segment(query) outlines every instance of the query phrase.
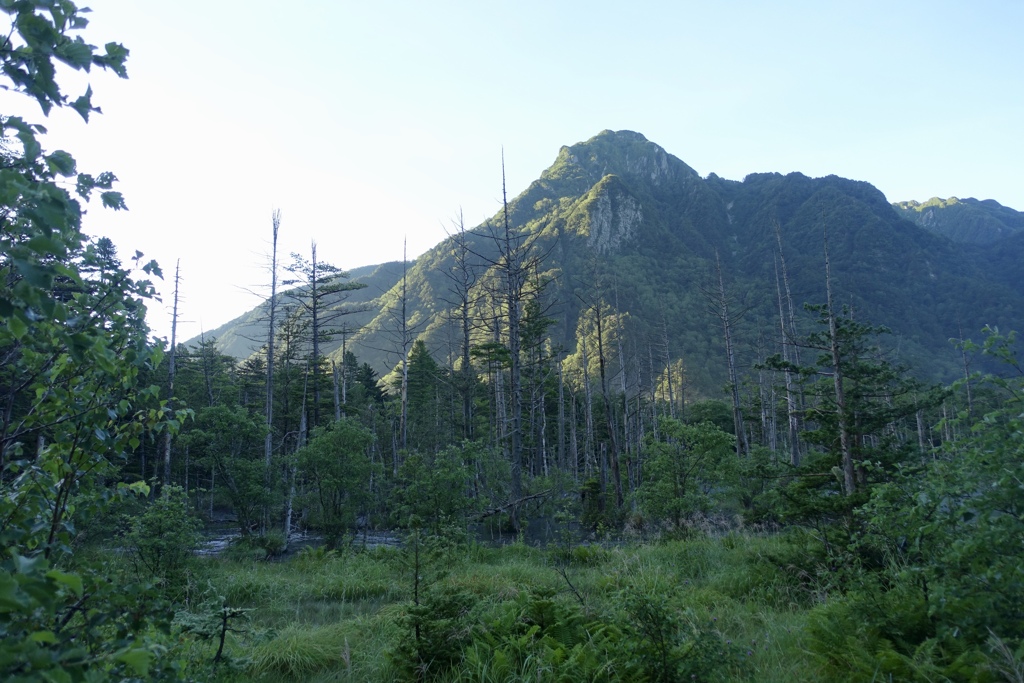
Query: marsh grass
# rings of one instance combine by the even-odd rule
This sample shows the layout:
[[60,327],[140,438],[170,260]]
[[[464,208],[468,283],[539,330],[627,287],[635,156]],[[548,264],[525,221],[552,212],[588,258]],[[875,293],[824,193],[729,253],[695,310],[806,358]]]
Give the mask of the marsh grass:
[[[625,595],[650,595],[699,631],[718,639],[738,660],[708,680],[824,681],[819,660],[808,653],[807,617],[820,601],[802,578],[785,568],[786,546],[774,538],[732,533],[728,538],[701,538],[633,546],[593,547],[583,551],[533,548],[520,544],[496,548],[470,544],[446,570],[433,589],[467,594],[473,602],[464,626],[473,637],[454,667],[438,673],[437,681],[480,681],[549,680],[548,676],[582,676],[590,680],[627,680]],[[368,552],[324,553],[275,562],[207,558],[206,574],[231,605],[250,609],[250,629],[229,639],[230,654],[244,664],[237,671],[221,670],[217,680],[304,681],[398,681],[409,676],[395,665],[394,654],[407,634],[400,629],[411,598],[410,580],[401,571],[393,549]]]
[[302,626],[288,626],[273,638],[256,646],[250,656],[250,671],[257,676],[300,679],[328,669],[336,669],[345,664],[346,654],[350,649],[347,636],[353,631],[351,624],[338,624],[329,626],[306,627]]

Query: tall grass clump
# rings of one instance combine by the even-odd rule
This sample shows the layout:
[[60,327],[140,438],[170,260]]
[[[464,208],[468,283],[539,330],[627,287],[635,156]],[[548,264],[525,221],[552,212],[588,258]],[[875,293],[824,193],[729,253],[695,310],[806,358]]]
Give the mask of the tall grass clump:
[[255,676],[276,680],[305,680],[315,674],[327,671],[341,671],[351,666],[351,627],[344,625],[332,625],[317,628],[287,627],[272,638],[254,647],[250,654],[249,672]]

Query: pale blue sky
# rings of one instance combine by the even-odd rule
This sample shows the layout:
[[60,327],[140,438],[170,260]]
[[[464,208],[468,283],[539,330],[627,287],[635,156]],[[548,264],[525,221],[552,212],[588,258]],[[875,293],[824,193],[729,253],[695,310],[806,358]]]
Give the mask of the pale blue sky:
[[[63,116],[52,118],[50,147],[72,150],[85,170],[114,170],[131,212],[118,216],[96,209],[86,222],[89,232],[111,234],[126,257],[139,248],[170,272],[180,257],[184,281],[180,339],[217,326],[257,303],[243,288],[261,285],[272,208],[283,212],[282,251],[307,250],[313,238],[323,259],[347,268],[401,258],[403,235],[413,257],[438,242],[460,206],[470,227],[500,208],[500,152],[504,145],[510,197],[519,193],[553,161],[560,146],[582,141],[607,128],[639,131],[700,172],[739,180],[751,172],[799,171],[811,176],[836,174],[873,183],[892,201],[952,196],[990,198],[1024,211],[1021,164],[1024,159],[1024,3],[1014,1],[930,2],[361,2],[226,0],[93,0],[89,42],[122,41],[131,51],[128,82],[93,74],[94,99],[106,112],[87,126]],[[169,312],[156,305],[149,316],[158,335],[169,333]]]

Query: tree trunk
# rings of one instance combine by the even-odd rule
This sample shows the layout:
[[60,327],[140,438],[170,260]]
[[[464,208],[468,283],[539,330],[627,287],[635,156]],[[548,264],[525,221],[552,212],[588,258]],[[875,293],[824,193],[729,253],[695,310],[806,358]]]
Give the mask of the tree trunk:
[[602,397],[604,402],[607,427],[608,428],[610,449],[608,455],[611,466],[611,470],[615,488],[617,510],[622,508],[624,500],[620,469],[616,427],[606,380],[606,364],[603,346],[603,335],[602,314],[598,303],[595,311],[596,315],[598,348],[599,371],[601,383]]
[[311,241],[311,275],[309,283],[310,290],[309,309],[311,332],[311,343],[312,354],[307,366],[305,381],[308,385],[310,378],[310,369],[312,372],[312,384],[313,396],[311,416],[313,429],[319,425],[319,418],[320,390],[319,384],[320,356],[319,346],[320,328],[320,297],[318,293],[320,282],[316,241]]
[[570,429],[569,440],[569,451],[568,456],[570,460],[574,476],[574,483],[578,485],[580,480],[579,473],[580,469],[579,464],[579,455],[577,433],[577,422],[578,418],[577,414],[575,393],[570,397],[571,403],[570,409],[569,424]]
[[[407,256],[407,240],[403,240],[403,273],[401,282],[400,315],[401,371],[399,432],[398,439],[401,451],[405,451],[408,447],[408,359],[411,341],[410,341],[408,321],[407,280],[408,265]],[[397,474],[398,452],[395,455],[396,469]]]
[[[286,551],[291,539],[293,526],[293,512],[296,489],[297,463],[294,458],[289,472],[289,491],[286,503],[285,530],[285,549]],[[300,449],[306,445],[308,435],[306,387],[303,387],[303,397],[301,409],[296,450]],[[308,366],[305,380],[308,382]]]
[[560,467],[566,467],[565,450],[565,405],[563,367],[561,362],[558,362],[557,370],[558,372],[558,412],[557,437],[558,441],[556,451],[557,461]]
[[585,413],[585,436],[584,445],[585,471],[588,476],[593,472],[594,433],[593,400],[589,376],[589,363],[587,346],[585,336],[580,341],[582,348],[582,372],[586,406]]
[[[273,422],[274,363],[275,359],[276,310],[277,304],[276,296],[277,282],[277,248],[281,215],[280,209],[272,212],[271,286],[269,302],[267,340],[265,413],[266,427],[267,431],[264,440],[264,485],[269,498],[272,484]],[[268,506],[264,506],[263,520],[265,527],[269,522],[270,513]]]
[[521,340],[520,331],[522,295],[523,289],[522,256],[514,246],[509,217],[505,182],[504,165],[503,161],[503,207],[506,278],[506,303],[509,326],[508,333],[510,360],[510,396],[512,404],[511,445],[511,496],[516,499],[522,497],[522,399],[520,346]]
[[666,362],[666,377],[669,409],[668,411],[670,418],[676,418],[675,401],[672,378],[672,361],[670,352],[668,332],[667,331],[667,322],[663,319],[663,324],[662,328]]
[[827,307],[829,327],[830,349],[833,367],[834,393],[835,397],[845,495],[851,496],[856,490],[855,468],[850,437],[843,383],[843,364],[839,343],[835,313],[833,304],[827,234],[824,240],[826,278]]
[[336,422],[341,420],[341,394],[339,372],[336,362],[332,360],[331,363],[332,368],[333,388],[334,418]]
[[[783,316],[780,294],[780,317],[784,319],[781,323],[789,355],[788,360],[795,365],[800,366],[800,347],[795,342],[797,334],[795,310],[782,243],[781,227],[776,219],[773,221],[779,253],[779,261],[785,295],[787,315]],[[799,438],[800,420],[804,406],[804,398],[802,388],[794,383],[790,372],[789,383],[787,387],[787,409],[789,413],[790,428],[794,430],[791,441],[791,449],[795,449],[795,460],[791,450],[791,463],[798,465],[800,461],[802,450],[802,445]]]
[[[176,330],[178,314],[178,310],[180,275],[180,259],[176,263],[175,278],[175,285],[172,318],[172,328],[169,355],[168,388],[168,398],[169,406],[174,400],[174,391],[176,352]],[[172,444],[172,434],[170,429],[166,429],[164,439],[164,461],[163,482],[165,486],[170,485],[171,479]]]
[[719,256],[716,249],[716,267],[718,279],[718,315],[723,325],[726,348],[728,369],[734,426],[736,437],[736,452],[739,457],[750,451],[747,441],[739,393],[738,379],[732,335],[732,324]]
[[962,326],[958,318],[958,327],[960,339],[959,348],[961,353],[965,382],[967,406],[967,413],[970,419],[973,415],[973,402],[971,381],[970,368],[970,360],[967,355],[964,337],[963,336]]
[[783,306],[782,292],[779,280],[778,269],[776,275],[777,296],[779,311],[782,357],[787,366],[783,373],[785,381],[787,412],[788,442],[790,454],[790,464],[795,467],[800,465],[799,423],[796,392],[792,372],[788,366],[796,360],[791,357],[792,340],[787,329],[786,318]]

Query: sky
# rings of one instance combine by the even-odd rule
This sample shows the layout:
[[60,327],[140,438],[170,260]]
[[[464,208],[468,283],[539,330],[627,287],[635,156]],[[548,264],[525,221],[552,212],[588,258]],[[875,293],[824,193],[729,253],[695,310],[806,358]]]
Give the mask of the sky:
[[19,113],[48,126],[45,148],[71,151],[85,172],[114,171],[130,211],[116,213],[91,205],[84,223],[87,234],[110,236],[127,262],[136,250],[159,261],[166,275],[147,317],[156,335],[169,338],[175,263],[181,270],[178,341],[209,331],[257,305],[269,282],[271,215],[281,210],[280,261],[317,243],[319,258],[345,269],[402,259],[404,244],[411,259],[445,238],[459,212],[469,228],[500,210],[503,152],[509,197],[519,194],[555,160],[560,147],[588,139],[605,129],[638,131],[704,175],[740,180],[754,171],[834,175],[871,182],[892,201],[954,196],[987,199],[1024,211],[1024,40],[1024,3],[1010,0],[872,2],[791,1],[651,2],[504,1],[190,0],[92,0],[87,43],[122,42],[130,51],[127,81],[99,72],[63,80],[73,97],[89,83],[103,112],[86,124],[72,112],[43,115],[0,91],[0,112]]

